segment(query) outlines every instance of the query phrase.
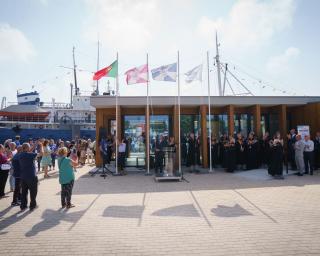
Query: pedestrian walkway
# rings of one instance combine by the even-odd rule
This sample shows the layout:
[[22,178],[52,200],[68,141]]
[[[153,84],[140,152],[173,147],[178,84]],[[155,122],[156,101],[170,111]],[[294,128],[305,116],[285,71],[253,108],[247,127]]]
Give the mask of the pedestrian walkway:
[[49,179],[40,179],[38,201],[39,207],[33,212],[26,211],[20,214],[18,207],[10,207],[11,196],[0,200],[0,255],[212,255],[320,255],[320,239],[320,175],[298,177],[294,175],[287,175],[284,180],[269,179],[264,169],[231,174],[218,171],[211,174],[186,174],[185,178],[190,182],[155,182],[153,176],[146,176],[141,173],[130,174],[126,176],[108,176],[105,180],[98,175],[92,177],[87,173],[94,167],[86,166],[76,172],[73,202],[77,207],[67,210],[60,210],[60,189],[56,173]]

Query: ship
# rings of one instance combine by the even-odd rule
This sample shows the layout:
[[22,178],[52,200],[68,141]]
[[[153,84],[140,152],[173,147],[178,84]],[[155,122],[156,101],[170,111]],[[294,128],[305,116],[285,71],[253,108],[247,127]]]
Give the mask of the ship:
[[57,140],[59,139],[72,141],[80,138],[89,138],[94,140],[96,135],[96,129],[95,125],[96,119],[96,111],[90,104],[90,95],[82,95],[76,88],[76,93],[71,95],[72,99],[70,103],[59,103],[52,99],[52,102],[46,103],[41,101],[39,92],[35,91],[24,93],[17,92],[17,102],[6,107],[6,102],[5,97],[2,101],[0,112],[0,144],[9,138],[13,138],[18,135],[20,136],[22,141],[26,141],[30,139],[45,138]]
[[[57,140],[60,139],[67,141],[76,140],[82,138],[95,140],[96,136],[96,109],[90,105],[90,97],[99,95],[99,83],[93,84],[94,89],[86,95],[78,86],[77,79],[77,67],[75,59],[75,46],[72,50],[73,67],[59,66],[65,68],[73,70],[74,81],[70,85],[70,103],[65,103],[57,102],[53,98],[51,102],[42,102],[40,98],[40,93],[36,91],[21,93],[17,90],[17,102],[6,105],[6,97],[2,98],[0,113],[0,143],[2,143],[7,139],[14,139],[18,134],[23,142],[32,139],[45,138]],[[110,89],[110,84],[108,80],[108,89],[103,95],[115,96],[115,91]],[[99,69],[99,40],[98,43],[97,70]]]

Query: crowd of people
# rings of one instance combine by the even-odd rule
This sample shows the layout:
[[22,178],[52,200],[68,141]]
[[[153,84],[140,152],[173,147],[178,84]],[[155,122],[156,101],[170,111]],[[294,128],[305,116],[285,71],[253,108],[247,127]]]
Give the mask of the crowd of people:
[[[251,131],[246,138],[241,132],[231,136],[223,135],[219,138],[212,136],[207,142],[207,155],[203,156],[200,136],[196,136],[194,133],[184,134],[181,139],[181,150],[182,164],[188,167],[190,173],[200,173],[199,168],[203,160],[203,157],[207,157],[208,163],[211,163],[212,168],[223,168],[228,172],[233,172],[236,170],[252,170],[262,167],[267,169],[269,174],[275,178],[283,179],[283,167],[286,166],[293,170],[298,170],[297,174],[300,176],[307,174],[313,175],[313,170],[320,168],[320,132],[318,132],[312,141],[309,136],[302,136],[296,133],[295,129],[291,129],[285,141],[277,131],[272,137],[267,131],[260,139]],[[160,175],[164,173],[164,164],[169,169],[174,167],[165,163],[165,154],[170,151],[172,157],[168,161],[175,157],[177,145],[175,138],[162,135],[159,135],[150,140],[151,164],[150,168],[154,168],[156,174]],[[100,151],[105,163],[110,163],[111,159],[115,157],[115,151],[116,145],[114,136],[109,135],[100,142]],[[130,155],[131,143],[130,138],[123,138],[118,144],[118,164],[120,168],[120,174],[127,174],[124,170],[125,160]],[[145,143],[144,136],[141,142]]]
[[49,171],[55,170],[57,163],[59,174],[59,181],[61,185],[61,208],[70,208],[74,206],[71,202],[71,198],[74,179],[74,173],[77,167],[85,165],[86,163],[93,164],[95,163],[96,142],[89,139],[81,139],[73,141],[49,140],[44,138],[35,140],[31,139],[23,143],[20,141],[20,137],[16,136],[15,140],[9,139],[4,142],[4,144],[0,144],[0,198],[5,197],[5,186],[9,177],[10,192],[13,192],[12,206],[20,206],[21,210],[25,210],[28,205],[28,192],[30,195],[30,202],[29,207],[31,211],[37,207],[36,199],[38,188],[38,173],[44,173],[44,179],[50,178]]
[[[295,129],[291,129],[285,141],[278,131],[272,138],[267,131],[260,139],[252,132],[245,138],[241,133],[231,136],[223,135],[219,138],[213,136],[207,140],[207,155],[203,157],[200,137],[192,133],[185,135],[181,138],[181,149],[182,163],[188,167],[190,172],[199,173],[197,166],[201,166],[201,161],[206,157],[212,168],[221,167],[230,172],[237,170],[250,170],[262,167],[266,168],[269,174],[275,178],[282,179],[284,165],[293,170],[297,170],[297,175],[302,176],[306,174],[313,175],[313,171],[320,168],[320,132],[317,132],[313,139],[308,135],[303,136],[296,133]],[[96,151],[96,142],[89,139],[81,139],[74,141],[69,141],[41,139],[34,140],[30,139],[22,144],[18,135],[15,140],[7,139],[4,144],[0,144],[0,198],[5,196],[5,188],[8,178],[10,189],[13,194],[12,206],[19,206],[23,211],[27,206],[28,190],[30,194],[30,209],[35,209],[38,181],[37,174],[43,172],[45,179],[50,177],[49,171],[55,170],[57,162],[59,171],[59,179],[61,186],[61,207],[72,207],[71,198],[76,168],[87,163],[94,164]],[[170,164],[166,166],[173,174],[174,170],[175,154],[177,147],[174,137],[168,137],[160,135],[150,144],[150,150],[155,153],[153,166],[156,174],[160,175],[164,173],[164,160],[165,152],[170,152]],[[100,153],[103,160],[103,165],[109,164],[115,157],[116,145],[114,135],[102,138],[99,144]],[[117,143],[119,171],[121,175],[127,174],[125,170],[126,160],[129,154],[130,140],[125,138]]]
[[[283,166],[288,165],[293,170],[298,170],[297,175],[300,176],[307,174],[313,175],[313,171],[320,168],[320,132],[317,132],[313,140],[307,135],[303,136],[296,133],[295,129],[291,129],[287,135],[286,142],[277,131],[272,138],[267,131],[260,139],[252,132],[245,138],[242,133],[238,133],[234,136],[222,135],[219,139],[213,135],[210,142],[208,137],[208,144],[207,157],[213,168],[220,167],[224,168],[228,172],[232,172],[236,170],[248,170],[257,169],[261,167],[267,168],[270,175],[276,178],[282,178]],[[195,136],[194,132],[182,137],[181,143],[182,159],[186,166],[190,166],[190,172],[200,173],[195,167],[201,164],[201,155],[200,136]],[[211,162],[210,159],[210,150],[211,152]]]

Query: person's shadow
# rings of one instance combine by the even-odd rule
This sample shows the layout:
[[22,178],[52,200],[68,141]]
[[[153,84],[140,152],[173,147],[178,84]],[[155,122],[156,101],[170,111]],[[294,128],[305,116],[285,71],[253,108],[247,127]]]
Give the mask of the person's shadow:
[[1,231],[12,225],[18,222],[27,216],[30,212],[31,211],[26,211],[22,212],[22,211],[17,212],[6,218],[1,219],[5,214],[9,212],[12,207],[9,206],[9,207],[0,212],[0,235],[6,234],[8,232],[5,232]]
[[34,236],[41,232],[48,230],[58,225],[63,221],[69,222],[74,224],[78,222],[83,215],[85,214],[86,210],[79,211],[70,213],[67,212],[69,211],[57,211],[50,209],[46,209],[43,213],[41,218],[43,219],[42,221],[34,225],[31,230],[26,233],[25,236],[28,237]]

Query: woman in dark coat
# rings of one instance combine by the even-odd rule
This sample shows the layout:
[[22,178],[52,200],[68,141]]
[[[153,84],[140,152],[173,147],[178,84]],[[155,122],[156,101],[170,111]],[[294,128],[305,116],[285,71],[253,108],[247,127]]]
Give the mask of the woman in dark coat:
[[200,136],[198,136],[195,141],[195,164],[199,166],[201,165],[200,146],[201,148],[200,141]]
[[191,133],[188,138],[187,143],[187,149],[186,162],[187,160],[186,166],[189,167],[190,167],[189,172],[191,173],[193,170],[194,172],[196,160],[195,155],[196,151],[195,144],[196,143],[195,140],[194,135],[195,134]]
[[[212,136],[211,141],[211,160],[212,168],[216,168],[217,165],[219,161],[219,144],[215,136]],[[210,163],[210,144],[209,142],[210,138],[208,138],[208,163]]]
[[275,136],[274,135],[273,140],[270,140],[270,160],[268,168],[268,174],[272,176],[277,179],[283,179],[283,141],[280,136],[280,133],[277,132]]
[[262,140],[260,142],[260,160],[262,165],[267,166],[268,166],[270,158],[269,153],[270,155],[270,137],[268,132],[266,132],[263,136]]
[[248,170],[257,169],[259,166],[259,157],[258,159],[259,153],[258,155],[259,149],[259,144],[257,140],[254,137],[253,133],[250,133],[247,140],[245,149],[246,153],[246,169]]
[[227,135],[225,134],[224,134],[220,137],[219,146],[219,160],[223,168],[224,167],[225,167],[224,151],[224,146],[228,139]]
[[238,133],[237,135],[237,139],[235,144],[236,150],[236,157],[237,169],[240,170],[245,170],[245,160],[246,162],[245,153],[245,142],[243,137],[241,133]]
[[234,172],[234,171],[236,168],[236,149],[235,142],[234,138],[230,137],[229,141],[226,142],[224,147],[224,151],[225,167],[227,172]]

